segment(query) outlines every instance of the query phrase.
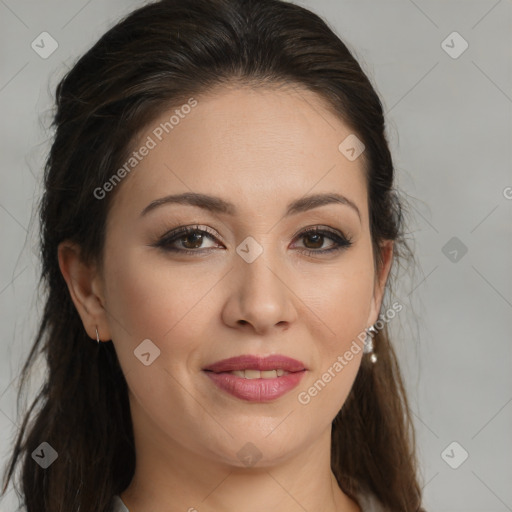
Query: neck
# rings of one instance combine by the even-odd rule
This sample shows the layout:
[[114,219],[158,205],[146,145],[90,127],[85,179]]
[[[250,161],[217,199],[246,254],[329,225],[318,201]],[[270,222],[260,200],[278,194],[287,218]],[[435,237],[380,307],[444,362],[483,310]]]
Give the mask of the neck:
[[311,446],[298,448],[295,454],[286,456],[286,460],[274,461],[249,467],[218,460],[209,454],[196,453],[171,440],[163,433],[142,438],[135,433],[137,461],[134,477],[126,490],[121,493],[121,498],[130,512],[142,512],[146,510],[186,511],[191,512],[215,512],[219,510],[227,512],[237,512],[242,509],[246,512],[303,512],[307,510],[321,510],[327,512],[360,512],[360,506],[339,488],[335,477],[330,468],[330,430],[326,430]]

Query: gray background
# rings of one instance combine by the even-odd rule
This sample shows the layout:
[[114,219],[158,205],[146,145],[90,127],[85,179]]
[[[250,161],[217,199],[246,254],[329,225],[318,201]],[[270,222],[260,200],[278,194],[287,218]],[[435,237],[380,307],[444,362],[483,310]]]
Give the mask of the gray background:
[[[398,184],[408,202],[410,234],[419,264],[414,272],[404,272],[396,296],[406,307],[390,324],[406,378],[416,429],[427,511],[473,511],[500,512],[512,509],[512,410],[512,340],[505,321],[512,313],[511,228],[512,190],[511,154],[512,114],[512,0],[447,1],[407,0],[311,0],[299,2],[324,17],[353,51],[382,98],[388,121],[388,134],[398,174]],[[0,0],[0,144],[1,148],[0,227],[0,306],[1,316],[0,401],[1,461],[6,461],[17,429],[15,389],[20,366],[30,347],[41,309],[37,287],[39,266],[33,249],[37,238],[34,206],[39,198],[43,159],[48,148],[53,90],[65,71],[107,28],[141,2],[114,0],[74,0],[68,1]],[[46,59],[41,58],[30,45],[45,30],[58,42],[58,49]],[[15,493],[11,490],[0,506],[0,512],[15,510]],[[463,42],[458,36],[446,38],[455,31],[470,45],[458,58]]]

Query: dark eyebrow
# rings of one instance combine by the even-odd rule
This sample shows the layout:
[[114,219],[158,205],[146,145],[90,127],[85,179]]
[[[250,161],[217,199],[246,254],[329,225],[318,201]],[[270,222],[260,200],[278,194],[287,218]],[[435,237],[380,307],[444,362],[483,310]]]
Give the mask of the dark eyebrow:
[[[218,197],[197,193],[189,192],[180,194],[166,196],[155,200],[148,204],[142,211],[140,216],[144,216],[149,212],[162,205],[167,204],[185,204],[195,206],[216,213],[235,215],[236,211],[235,205]],[[315,208],[329,204],[342,204],[348,206],[356,212],[361,220],[361,214],[356,204],[344,196],[336,193],[326,193],[324,194],[316,194],[303,197],[291,202],[287,207],[285,216],[296,214]]]

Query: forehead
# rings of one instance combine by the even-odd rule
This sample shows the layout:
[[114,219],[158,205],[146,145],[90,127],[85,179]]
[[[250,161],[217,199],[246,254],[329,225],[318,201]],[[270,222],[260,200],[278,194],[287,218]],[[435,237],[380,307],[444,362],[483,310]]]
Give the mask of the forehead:
[[308,193],[337,192],[351,197],[364,212],[366,205],[366,189],[362,156],[352,162],[340,151],[339,146],[353,132],[339,117],[334,115],[317,95],[310,91],[292,88],[257,88],[242,87],[215,90],[206,95],[196,97],[194,107],[175,106],[162,112],[141,132],[131,151],[136,151],[145,146],[149,148],[118,189],[112,210],[141,211],[151,201],[165,195],[180,192],[197,192],[227,197],[239,206],[237,212],[250,214],[265,211],[277,204],[284,205]]

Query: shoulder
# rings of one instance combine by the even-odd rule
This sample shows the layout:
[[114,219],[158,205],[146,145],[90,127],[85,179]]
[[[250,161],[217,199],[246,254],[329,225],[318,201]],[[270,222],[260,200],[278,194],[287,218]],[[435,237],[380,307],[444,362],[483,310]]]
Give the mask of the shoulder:
[[129,512],[128,508],[126,507],[118,495],[115,495],[113,498],[111,512]]
[[361,509],[361,512],[389,512],[389,509],[384,506],[376,497],[373,493],[367,492],[362,492],[356,495],[356,499]]

